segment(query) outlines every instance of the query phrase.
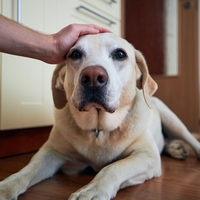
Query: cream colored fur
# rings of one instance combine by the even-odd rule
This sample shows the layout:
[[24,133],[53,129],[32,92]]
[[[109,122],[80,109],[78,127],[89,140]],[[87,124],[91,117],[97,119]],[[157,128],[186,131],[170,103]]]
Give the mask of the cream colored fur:
[[[91,182],[70,196],[68,200],[109,200],[116,196],[117,191],[121,188],[142,183],[147,180],[161,175],[161,166],[160,153],[164,150],[172,156],[184,160],[187,156],[187,152],[184,147],[171,140],[165,145],[164,137],[162,131],[161,122],[166,135],[175,138],[185,140],[194,150],[198,158],[200,158],[200,144],[188,131],[179,119],[158,99],[151,97],[158,87],[149,74],[145,60],[141,53],[133,48],[127,41],[110,33],[106,33],[96,35],[89,35],[82,37],[69,52],[65,63],[57,66],[52,79],[52,89],[55,106],[55,123],[48,140],[41,148],[26,167],[19,172],[9,177],[0,183],[0,200],[13,200],[23,193],[31,186],[53,175],[66,163],[70,161],[76,161],[92,168],[98,172]],[[86,74],[98,75],[99,81],[103,86],[96,88],[86,81],[88,77],[84,77],[85,70],[89,70]],[[87,95],[91,95],[91,99],[85,102]],[[96,95],[99,95],[97,100],[92,93],[93,89]]]

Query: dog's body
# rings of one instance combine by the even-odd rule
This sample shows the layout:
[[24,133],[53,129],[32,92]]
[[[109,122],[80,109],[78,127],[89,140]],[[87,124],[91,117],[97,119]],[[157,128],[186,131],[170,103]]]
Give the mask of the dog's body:
[[188,131],[182,123],[161,101],[156,98],[151,97],[158,87],[150,76],[143,56],[126,41],[109,33],[103,34],[83,36],[68,53],[66,63],[57,66],[52,81],[52,86],[54,101],[56,107],[55,114],[55,124],[48,140],[25,168],[19,172],[9,177],[0,183],[0,200],[4,200],[17,199],[18,195],[26,191],[27,188],[55,174],[60,167],[69,161],[81,162],[88,166],[93,167],[98,173],[90,183],[70,196],[70,200],[96,199],[101,200],[108,200],[114,197],[119,189],[125,187],[142,183],[147,180],[161,175],[161,168],[160,153],[164,150],[172,156],[180,159],[184,159],[188,156],[185,148],[176,142],[169,140],[166,144],[162,132],[163,128],[167,137],[181,139],[187,142],[194,150],[198,158],[200,158],[200,144]]

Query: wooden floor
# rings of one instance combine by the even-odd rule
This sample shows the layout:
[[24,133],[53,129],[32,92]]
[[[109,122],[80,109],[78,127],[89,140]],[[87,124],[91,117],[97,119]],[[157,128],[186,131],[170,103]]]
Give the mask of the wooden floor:
[[[176,160],[165,155],[162,155],[162,168],[163,172],[161,177],[152,179],[140,185],[132,187],[127,188],[119,191],[116,198],[113,200],[132,200],[136,199],[161,200],[193,200],[200,199],[200,162],[195,157],[192,152],[188,159],[185,161]],[[19,197],[19,200],[66,200],[72,192],[74,192],[81,187],[91,181],[95,174],[90,171],[83,174],[71,177],[67,176],[60,172],[53,177],[38,184],[32,187],[24,194]],[[24,155],[1,159],[0,162],[0,180],[2,180],[11,174],[19,170],[28,163],[33,154]]]

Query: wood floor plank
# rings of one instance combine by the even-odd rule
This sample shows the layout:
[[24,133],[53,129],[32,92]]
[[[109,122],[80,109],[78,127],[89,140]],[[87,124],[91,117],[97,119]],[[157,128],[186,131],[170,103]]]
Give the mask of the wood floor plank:
[[[133,200],[138,199],[143,200],[161,200],[165,199],[170,200],[181,200],[185,199],[194,200],[200,199],[200,161],[196,159],[193,153],[192,153],[187,160],[184,161],[176,160],[165,155],[162,155],[162,177],[152,179],[140,185],[129,187],[119,191],[116,198],[113,200]],[[94,176],[92,172],[89,171],[82,174],[74,176],[68,176],[61,172],[59,172],[54,176],[28,189],[27,192],[19,197],[19,200],[67,200],[70,194],[86,184],[91,181]],[[2,180],[11,174],[16,172],[26,165],[29,161],[33,154],[24,155],[1,159],[0,162],[0,180]]]

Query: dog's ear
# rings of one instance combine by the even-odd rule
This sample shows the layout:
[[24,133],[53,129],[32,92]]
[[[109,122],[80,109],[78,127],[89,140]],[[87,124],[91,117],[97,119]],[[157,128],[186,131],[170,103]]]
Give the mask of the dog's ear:
[[65,72],[65,68],[64,68],[66,63],[64,61],[64,63],[57,65],[56,69],[54,71],[52,79],[52,92],[53,96],[54,104],[57,109],[61,109],[66,105],[67,101],[66,94],[64,90],[64,82]]
[[136,65],[137,83],[137,85],[138,89],[142,89],[143,91],[143,95],[145,100],[147,104],[151,109],[152,105],[151,107],[150,95],[151,96],[154,94],[158,87],[157,84],[152,78],[149,74],[148,68],[145,60],[143,56],[138,50],[133,50],[135,51],[136,63],[137,67]]

